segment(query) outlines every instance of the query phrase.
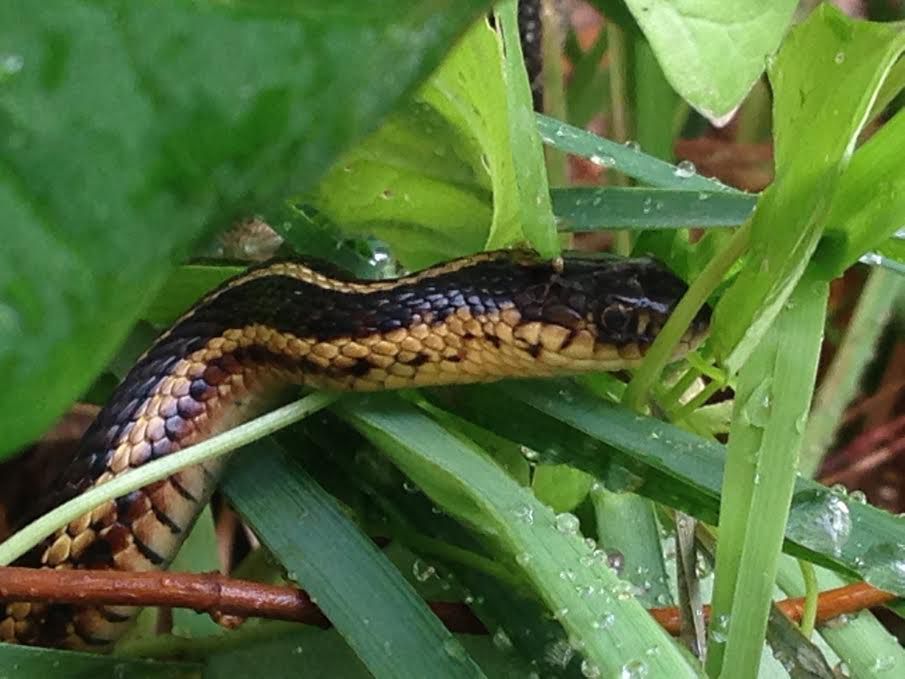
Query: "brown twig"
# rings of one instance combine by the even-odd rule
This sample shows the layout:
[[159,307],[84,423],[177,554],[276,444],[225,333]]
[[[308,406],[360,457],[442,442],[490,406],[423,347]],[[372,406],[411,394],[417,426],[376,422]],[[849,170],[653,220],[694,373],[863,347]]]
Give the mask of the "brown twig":
[[[200,574],[155,572],[131,573],[109,571],[32,569],[17,567],[0,567],[0,600],[82,604],[181,607],[209,613],[216,620],[234,620],[256,617],[298,622],[327,628],[331,623],[304,591],[292,587],[271,585],[231,578],[215,573]],[[891,601],[896,597],[864,583],[855,584],[824,592],[819,595],[817,618],[819,622]],[[432,602],[428,605],[452,632],[468,634],[486,634],[486,628],[463,603]],[[656,608],[649,612],[670,634],[679,634],[679,616],[677,608]],[[795,598],[778,602],[780,609],[793,620],[799,620],[805,599]],[[705,615],[709,615],[709,607],[705,607]]]
[[[886,603],[895,599],[896,595],[880,590],[866,583],[860,582],[820,593],[818,600],[817,622],[822,623],[845,614],[855,613],[861,610]],[[649,611],[661,626],[673,635],[678,634],[680,626],[677,608],[656,608]],[[804,597],[787,599],[776,602],[779,609],[788,617],[796,622],[800,621],[804,605]],[[710,606],[704,606],[705,617],[709,620]]]

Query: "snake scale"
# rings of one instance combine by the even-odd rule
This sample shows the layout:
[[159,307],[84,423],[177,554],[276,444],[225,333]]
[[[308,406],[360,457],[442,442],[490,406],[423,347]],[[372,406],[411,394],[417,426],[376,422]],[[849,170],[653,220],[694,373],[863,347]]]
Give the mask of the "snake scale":
[[[654,260],[568,256],[555,264],[521,251],[498,251],[455,260],[395,280],[361,281],[326,273],[326,268],[295,260],[276,260],[251,269],[207,295],[155,341],[111,396],[57,478],[42,511],[142,464],[203,440],[257,414],[288,384],[335,390],[379,390],[491,381],[511,377],[539,377],[636,367],[687,287],[682,281]],[[18,566],[145,571],[168,566],[216,485],[221,462],[192,467],[101,506],[64,527],[24,557]],[[131,607],[8,602],[0,626],[0,641],[103,650],[127,629],[136,609]],[[704,308],[684,334],[675,358],[696,347],[707,333],[710,311]]]

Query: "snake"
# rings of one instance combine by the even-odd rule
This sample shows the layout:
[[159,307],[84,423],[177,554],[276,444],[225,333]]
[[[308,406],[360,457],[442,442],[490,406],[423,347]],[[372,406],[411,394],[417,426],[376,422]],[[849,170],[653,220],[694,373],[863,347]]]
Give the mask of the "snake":
[[[128,372],[64,464],[36,512],[40,513],[130,470],[221,433],[263,411],[296,385],[338,391],[376,391],[621,370],[638,366],[688,286],[656,259],[600,257],[569,253],[557,260],[545,260],[525,250],[483,252],[390,280],[360,280],[308,259],[279,259],[255,266],[211,291],[163,332]],[[45,568],[145,571],[167,568],[217,484],[224,462],[220,459],[190,467],[97,507],[63,527],[23,556],[16,565]],[[0,622],[0,641],[79,649],[107,650],[128,628],[137,607],[17,601],[6,603]],[[710,311],[705,305],[685,331],[671,358],[678,359],[699,346],[708,332]]]

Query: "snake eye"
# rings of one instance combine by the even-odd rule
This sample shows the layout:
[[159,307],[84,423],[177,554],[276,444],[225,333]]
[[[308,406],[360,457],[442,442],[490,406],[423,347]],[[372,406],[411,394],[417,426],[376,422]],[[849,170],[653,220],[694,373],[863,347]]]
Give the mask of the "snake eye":
[[631,324],[632,319],[629,310],[619,304],[614,304],[605,308],[600,315],[600,320],[601,324],[606,331],[617,337],[621,337]]

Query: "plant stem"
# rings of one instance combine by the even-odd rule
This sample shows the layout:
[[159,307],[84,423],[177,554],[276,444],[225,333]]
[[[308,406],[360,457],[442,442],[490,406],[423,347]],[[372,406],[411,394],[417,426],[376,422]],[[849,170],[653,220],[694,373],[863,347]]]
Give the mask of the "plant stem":
[[738,229],[723,249],[707,265],[682,298],[648,352],[645,360],[634,376],[623,397],[623,405],[640,412],[646,404],[650,390],[661,374],[672,354],[673,350],[698,311],[702,308],[710,294],[716,289],[725,274],[750,245],[751,222],[750,220]]
[[814,566],[812,563],[799,559],[798,561],[805,587],[805,600],[800,627],[802,633],[806,638],[810,638],[814,632],[818,603],[818,598],[820,593]]
[[110,500],[123,496],[136,489],[165,478],[184,468],[212,460],[296,422],[331,404],[338,399],[340,395],[316,392],[210,439],[127,472],[105,483],[99,485],[45,514],[15,533],[0,545],[0,565],[8,565],[56,530]]

